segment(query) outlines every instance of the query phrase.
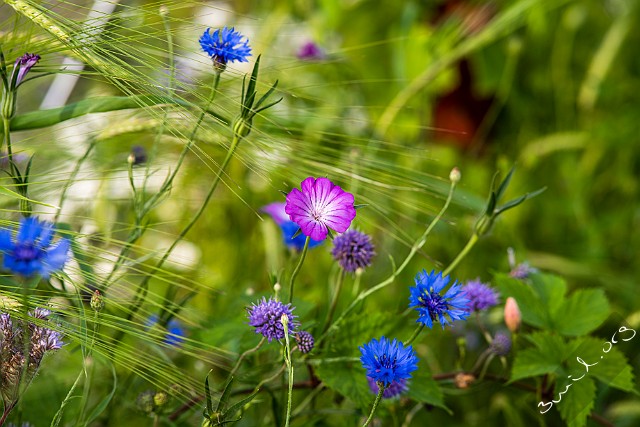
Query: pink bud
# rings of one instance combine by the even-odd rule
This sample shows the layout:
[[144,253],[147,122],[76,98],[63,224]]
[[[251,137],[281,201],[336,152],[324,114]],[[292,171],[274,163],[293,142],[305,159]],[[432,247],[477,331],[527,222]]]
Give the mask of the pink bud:
[[505,304],[504,315],[504,320],[507,327],[512,333],[516,333],[519,329],[521,324],[521,313],[519,309],[518,305],[516,301],[513,297],[508,297]]

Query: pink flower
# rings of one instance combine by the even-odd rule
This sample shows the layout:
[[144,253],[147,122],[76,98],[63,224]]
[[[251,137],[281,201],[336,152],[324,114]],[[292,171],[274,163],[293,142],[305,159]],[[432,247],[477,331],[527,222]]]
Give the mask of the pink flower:
[[346,192],[326,178],[307,177],[301,184],[301,191],[295,188],[286,196],[285,211],[294,222],[300,227],[303,234],[315,240],[324,240],[327,236],[329,227],[339,233],[345,232],[349,227],[356,214],[353,195]]

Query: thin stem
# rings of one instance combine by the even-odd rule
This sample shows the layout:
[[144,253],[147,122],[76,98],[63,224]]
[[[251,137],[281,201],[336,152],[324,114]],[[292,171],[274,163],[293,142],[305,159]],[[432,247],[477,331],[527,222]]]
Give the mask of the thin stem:
[[341,271],[337,279],[334,293],[324,326],[323,333],[327,330],[330,325],[337,306],[338,301],[339,297],[346,273],[345,269],[341,269]]
[[474,232],[464,248],[451,263],[442,273],[443,277],[449,274],[459,263],[470,251],[474,247],[477,242],[479,238],[478,234]]
[[382,398],[385,389],[386,388],[379,383],[378,384],[379,390],[375,400],[368,418],[363,425],[363,427],[366,427],[372,420],[375,412]]
[[[293,364],[291,358],[291,351],[289,337],[289,332],[286,324],[285,327],[285,362],[287,366],[288,370],[288,382],[287,405],[285,421],[285,427],[289,427],[290,423],[291,414],[292,406],[293,378],[294,374]],[[308,244],[309,239],[308,237],[307,242]]]
[[418,326],[411,336],[404,344],[405,346],[409,346],[418,336],[421,333],[425,326],[426,325],[422,324]]
[[347,315],[357,307],[359,303],[372,294],[380,290],[393,283],[395,279],[408,265],[414,256],[422,247],[426,242],[427,237],[440,220],[450,204],[456,184],[456,182],[452,182],[450,188],[446,201],[441,210],[431,222],[425,231],[415,243],[412,247],[409,253],[401,265],[385,280],[369,289],[362,292],[356,298],[341,314],[331,326],[322,335],[317,341],[316,345],[323,341],[340,323]]
[[292,303],[293,297],[294,283],[297,276],[305,259],[309,244],[310,240],[310,236],[307,236],[305,242],[299,261],[292,273],[290,280],[289,289],[289,303]]
[[95,139],[91,139],[91,140],[87,149],[83,155],[76,163],[74,169],[66,182],[61,194],[58,204],[58,209],[56,213],[54,218],[53,223],[57,223],[60,215],[62,211],[62,207],[68,190],[71,185],[76,178],[82,165],[89,155],[95,146]]
[[236,373],[240,366],[243,360],[249,355],[255,352],[260,349],[265,342],[266,338],[264,337],[263,337],[258,344],[254,347],[248,350],[247,350],[240,355],[236,363],[228,376],[232,376]]
[[300,414],[304,408],[310,404],[315,398],[318,394],[324,390],[325,384],[321,382],[315,389],[310,392],[303,402],[299,404],[293,412],[292,416],[296,416]]
[[104,281],[104,290],[109,288],[112,277],[118,269],[124,262],[125,258],[135,241],[142,236],[144,229],[142,226],[142,219],[159,201],[171,188],[172,184],[186,157],[187,153],[191,151],[197,132],[212,102],[214,101],[220,79],[220,73],[215,73],[214,81],[212,86],[210,95],[206,105],[202,110],[194,127],[185,145],[180,154],[174,170],[163,183],[160,189],[141,207],[139,212],[136,212],[136,225],[130,234],[107,278]]
[[6,117],[3,117],[3,124],[4,128],[3,141],[7,148],[7,152],[9,163],[12,164],[13,162],[11,142],[10,133],[10,119]]

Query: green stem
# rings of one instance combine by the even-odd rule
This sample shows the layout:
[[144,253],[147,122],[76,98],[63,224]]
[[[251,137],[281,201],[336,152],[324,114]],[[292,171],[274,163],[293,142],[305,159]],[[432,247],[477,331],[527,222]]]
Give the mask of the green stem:
[[445,204],[437,215],[431,222],[425,231],[415,243],[412,247],[409,253],[403,262],[387,279],[372,287],[360,293],[352,303],[347,307],[330,327],[319,338],[316,342],[317,346],[339,325],[341,321],[345,319],[347,315],[357,307],[359,303],[372,294],[386,287],[394,282],[396,277],[406,268],[414,256],[422,247],[426,243],[426,239],[435,226],[440,220],[450,204],[456,184],[456,182],[452,182],[450,188]]
[[289,289],[289,303],[292,303],[293,299],[294,282],[298,274],[305,259],[308,248],[310,242],[310,238],[311,237],[307,236],[305,242],[299,261],[292,273],[290,280]]
[[409,346],[418,336],[421,333],[425,326],[426,325],[422,324],[418,326],[411,336],[404,344],[405,346]]
[[142,219],[159,201],[171,188],[172,184],[186,157],[187,153],[191,151],[197,133],[209,107],[215,98],[220,78],[220,74],[216,73],[209,98],[206,105],[202,110],[186,144],[180,154],[174,170],[164,182],[158,192],[151,197],[140,209],[136,214],[136,225],[128,238],[126,243],[121,250],[117,260],[104,282],[103,290],[107,290],[109,286],[114,274],[124,262],[129,251],[137,239],[142,236],[144,229],[142,226]]
[[370,413],[369,416],[363,425],[363,427],[366,427],[372,420],[375,412],[382,398],[385,389],[386,388],[379,383],[378,384],[379,389],[378,393],[374,402]]
[[[285,362],[287,366],[288,370],[288,384],[287,405],[285,421],[285,427],[289,427],[290,423],[291,414],[292,406],[292,398],[294,373],[293,364],[291,358],[291,353],[289,337],[289,330],[285,325]],[[307,242],[308,244],[309,239],[308,237]]]
[[12,164],[13,162],[11,142],[10,133],[10,119],[6,117],[3,117],[3,124],[4,128],[3,141],[7,148],[7,152],[9,163]]
[[95,139],[92,138],[87,149],[83,155],[76,163],[72,172],[66,182],[61,194],[58,204],[58,209],[54,218],[53,223],[57,223],[60,215],[62,211],[62,207],[65,200],[68,189],[75,180],[79,172],[82,165],[89,155],[95,146],[96,142]]
[[449,274],[459,263],[470,251],[475,245],[479,239],[478,234],[474,232],[464,248],[451,263],[443,272],[442,275],[443,277]]
[[240,366],[243,360],[249,355],[255,352],[260,349],[265,342],[266,338],[264,337],[263,337],[258,344],[254,347],[248,350],[247,350],[240,355],[236,363],[228,376],[232,376],[236,373]]
[[323,332],[326,331],[331,323],[337,304],[346,273],[342,268],[337,280],[334,293],[330,307],[327,316],[324,327]]

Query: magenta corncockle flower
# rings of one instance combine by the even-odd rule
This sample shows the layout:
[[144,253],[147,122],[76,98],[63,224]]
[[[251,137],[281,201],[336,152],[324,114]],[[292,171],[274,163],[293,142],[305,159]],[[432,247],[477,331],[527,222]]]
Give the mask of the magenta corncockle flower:
[[318,178],[308,177],[301,184],[301,190],[294,188],[286,197],[285,211],[289,216],[300,228],[303,234],[315,240],[324,240],[327,236],[329,228],[343,234],[348,229],[356,215],[354,203],[354,196],[333,183],[329,179],[322,177]]

